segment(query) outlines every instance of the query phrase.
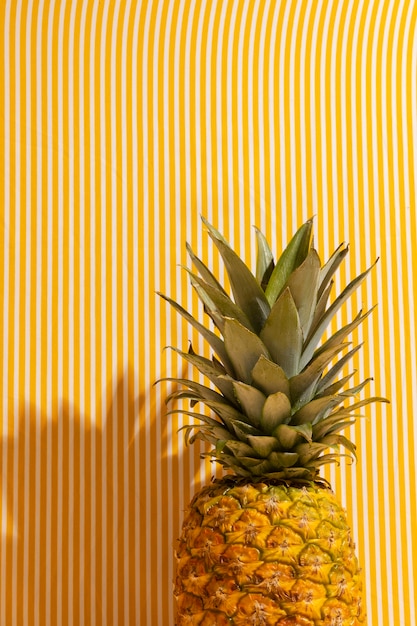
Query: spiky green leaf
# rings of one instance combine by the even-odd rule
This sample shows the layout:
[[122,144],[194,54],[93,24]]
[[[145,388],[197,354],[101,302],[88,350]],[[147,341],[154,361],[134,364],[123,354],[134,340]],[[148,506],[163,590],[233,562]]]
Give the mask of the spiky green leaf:
[[271,308],[286,284],[290,275],[305,259],[310,249],[312,233],[312,220],[309,220],[299,228],[278,260],[270,277],[265,293],[267,299]]
[[281,392],[277,392],[277,393],[269,395],[264,404],[261,416],[261,427],[268,433],[273,433],[277,426],[289,420],[291,413],[291,404],[287,396]]
[[344,243],[341,243],[338,247],[333,253],[327,262],[325,263],[320,272],[318,296],[320,297],[328,287],[332,279],[332,278],[349,251],[349,247]]
[[[175,378],[170,377],[166,377],[159,380],[158,382],[166,381],[167,382],[172,382],[179,385],[187,387],[200,397],[202,401],[207,400],[218,401],[222,402],[227,402],[226,398],[214,390],[201,384],[191,380],[187,379]],[[168,395],[166,399],[167,404],[170,401],[171,397],[175,392],[175,390],[172,394]]]
[[356,445],[346,437],[342,435],[339,434],[335,435],[328,435],[319,441],[329,447],[338,449],[340,445],[341,445],[352,453],[352,454],[356,459]]
[[316,423],[327,413],[342,402],[344,401],[344,397],[337,396],[327,396],[314,399],[302,407],[292,416],[291,423],[295,425],[299,425],[309,423]]
[[372,313],[375,307],[373,307],[364,314],[360,310],[355,319],[331,335],[328,340],[324,342],[320,349],[315,352],[315,354],[319,354],[324,351],[325,351],[338,344],[339,344],[349,335],[361,324],[365,321],[368,316]]
[[210,236],[218,249],[223,259],[233,293],[236,304],[242,309],[256,332],[260,331],[270,311],[270,307],[263,291],[256,279],[245,263],[241,259],[213,226],[209,224],[207,220],[202,218],[209,231]]
[[261,356],[270,357],[269,353],[265,345],[258,336],[250,331],[236,320],[231,318],[226,318],[224,328],[224,342],[227,353],[234,368],[237,378],[243,382],[250,383],[252,376],[251,371]]
[[318,393],[316,391],[316,397],[320,397],[326,395],[335,395],[339,393],[342,395],[344,394],[341,391],[351,378],[355,375],[357,370],[353,370],[352,372],[342,378],[326,388],[322,392]]
[[282,392],[289,397],[290,393],[290,387],[289,380],[284,371],[279,365],[268,359],[263,355],[261,355],[251,372],[252,378],[252,384],[268,395],[278,392]]
[[243,411],[248,418],[251,424],[252,424],[256,427],[260,426],[262,411],[267,397],[260,391],[254,387],[245,383],[238,381],[234,382],[234,387],[237,399],[242,408]]
[[298,426],[279,424],[274,432],[274,435],[277,439],[281,448],[285,450],[293,451],[296,445],[303,440],[311,441],[312,435],[312,429],[310,424]]
[[204,280],[214,288],[219,291],[227,295],[227,294],[223,287],[217,279],[204,263],[196,256],[188,243],[187,242],[186,247],[187,251],[193,263],[197,270]]
[[216,324],[222,333],[224,326],[224,318],[228,317],[236,319],[243,325],[253,331],[250,321],[243,311],[234,303],[228,295],[212,286],[201,278],[187,270],[190,276],[191,283],[196,290],[207,310],[214,318]]
[[247,440],[250,445],[255,451],[259,455],[264,458],[267,458],[272,451],[278,449],[278,443],[276,437],[266,436],[248,436]]
[[245,415],[239,411],[229,404],[221,402],[206,401],[205,404],[220,417],[223,422],[228,425],[235,420],[240,421],[248,421]]
[[225,447],[233,453],[237,457],[252,457],[255,452],[253,448],[249,445],[241,441],[234,441],[232,440],[227,442]]
[[305,367],[312,357],[315,349],[325,330],[341,307],[363,282],[371,270],[373,266],[372,266],[352,280],[326,311],[316,326],[312,331],[304,346],[300,364],[301,368]]
[[319,380],[324,370],[333,359],[341,350],[345,349],[348,344],[342,343],[327,350],[315,356],[309,365],[299,374],[290,379],[290,390],[292,402],[295,403],[313,384]]
[[255,227],[257,242],[257,250],[256,273],[256,278],[259,284],[263,287],[264,283],[268,281],[271,273],[273,272],[274,262],[273,255],[269,245],[264,235],[259,229]]
[[170,298],[164,295],[159,293],[159,295],[166,301],[203,336],[219,357],[226,370],[230,375],[234,375],[233,367],[226,350],[223,340],[210,330],[192,317],[183,307]]
[[293,466],[297,463],[299,459],[299,455],[294,452],[271,452],[268,458],[271,464],[275,469],[288,468]]
[[260,334],[261,339],[267,347],[273,359],[284,371],[288,378],[296,375],[299,371],[299,366],[303,343],[303,337],[298,312],[291,294],[288,287],[282,293],[274,305],[268,318]]
[[235,397],[232,382],[223,373],[218,370],[210,360],[191,352],[186,353],[176,348],[172,347],[171,349],[180,355],[185,360],[190,363],[213,383],[230,402],[234,403]]
[[315,306],[317,301],[317,293],[320,268],[320,260],[316,251],[312,248],[301,265],[293,271],[288,280],[287,285],[289,288],[297,309],[304,338],[306,339],[314,317]]

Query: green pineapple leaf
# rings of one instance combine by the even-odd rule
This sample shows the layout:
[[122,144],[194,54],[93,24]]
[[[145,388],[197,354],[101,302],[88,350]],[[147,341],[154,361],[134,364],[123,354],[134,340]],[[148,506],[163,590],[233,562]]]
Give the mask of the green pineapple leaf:
[[312,357],[315,349],[325,330],[341,307],[363,282],[373,267],[372,266],[352,280],[326,311],[323,316],[319,321],[316,327],[312,329],[311,333],[304,346],[300,366],[301,368],[305,367]]
[[308,423],[313,424],[317,422],[328,412],[345,400],[346,399],[338,395],[334,396],[325,396],[320,398],[316,398],[305,405],[295,412],[291,419],[291,424],[296,425],[306,424]]
[[260,391],[251,385],[239,381],[235,381],[233,384],[238,402],[241,406],[243,411],[253,425],[259,427],[260,425],[262,410],[265,404],[266,396]]
[[248,441],[250,445],[255,451],[259,455],[264,458],[267,458],[272,451],[278,449],[278,442],[276,438],[272,436],[267,436],[264,435],[260,436],[248,436]]
[[250,383],[252,375],[251,372],[256,363],[261,356],[270,357],[269,353],[265,345],[259,337],[254,333],[250,331],[235,319],[226,317],[224,327],[224,342],[227,353],[230,360],[233,365],[237,378],[243,382]]
[[[214,390],[210,388],[191,380],[187,379],[174,378],[170,377],[161,378],[158,382],[172,382],[189,388],[194,393],[199,396],[203,400],[211,400],[215,401],[228,402],[223,396]],[[171,400],[171,395],[173,400],[175,400],[174,394],[177,393],[174,391],[166,397],[166,403],[169,403]]]
[[338,247],[333,253],[329,259],[321,269],[320,273],[319,284],[318,297],[320,298],[325,291],[328,287],[331,282],[333,276],[341,264],[344,259],[347,255],[349,251],[349,247],[345,243],[341,243]]
[[228,374],[233,375],[234,373],[233,367],[226,350],[223,340],[214,333],[191,316],[183,307],[167,296],[159,293],[159,295],[165,300],[202,335],[213,349],[220,359]]
[[268,396],[262,410],[261,417],[261,427],[268,433],[273,433],[276,427],[280,424],[290,419],[291,413],[291,404],[287,396],[283,392],[278,392]]
[[285,450],[292,451],[298,443],[300,443],[303,439],[309,442],[312,440],[312,429],[311,424],[307,424],[300,426],[295,426],[283,424],[279,424],[274,432],[274,435],[277,439],[281,448]]
[[286,284],[288,279],[291,274],[305,259],[310,249],[312,234],[312,220],[309,220],[299,228],[282,254],[276,264],[269,280],[265,293],[267,299],[271,307],[272,307],[278,297]]
[[268,318],[260,334],[261,339],[267,347],[272,357],[272,360],[282,368],[288,378],[292,377],[299,372],[299,366],[303,343],[302,331],[299,318],[298,312],[291,294],[288,287],[282,293],[274,305]]
[[281,367],[263,355],[261,355],[251,372],[253,385],[261,390],[267,395],[279,392],[285,393],[289,398],[290,394],[290,385],[289,380],[284,371]]
[[[324,370],[339,352],[345,349],[349,345],[346,343],[342,343],[342,344],[334,346],[318,354],[313,359],[307,367],[299,374],[290,379],[290,387],[291,399],[294,404],[299,400],[301,396],[305,397],[305,391],[310,389],[313,385],[313,392],[315,391],[315,383],[319,381]],[[305,403],[309,400],[305,399]]]
[[256,226],[255,229],[257,240],[257,251],[256,274],[256,279],[263,289],[265,287],[268,281],[275,265],[273,255],[268,243],[264,235]]
[[174,347],[170,348],[192,365],[212,382],[231,403],[234,403],[234,392],[231,380],[225,375],[227,371],[221,372],[213,363],[213,362],[206,358],[191,352],[186,353]]
[[197,270],[204,280],[207,283],[213,287],[213,288],[227,296],[226,292],[222,286],[213,274],[201,260],[196,256],[188,243],[187,242],[186,247],[187,251],[191,259]]
[[318,283],[320,270],[320,260],[316,251],[312,248],[305,259],[291,274],[287,283],[297,309],[304,338],[308,337],[307,336],[313,320],[317,298]]
[[322,379],[318,385],[317,390],[317,395],[330,395],[330,387],[335,379],[339,374],[348,362],[359,351],[363,344],[358,344],[338,361],[335,365],[333,365]]
[[293,466],[297,463],[299,459],[299,455],[295,452],[278,452],[274,451],[269,455],[268,459],[272,466],[276,469],[288,468]]
[[186,268],[185,268],[190,277],[191,283],[209,313],[213,318],[220,331],[223,332],[224,324],[224,317],[230,317],[236,319],[244,326],[253,331],[250,321],[243,311],[234,303],[228,295],[214,287],[196,275]]
[[246,265],[214,227],[210,225],[206,219],[202,218],[209,231],[209,234],[219,251],[223,259],[230,282],[236,304],[239,306],[248,318],[253,328],[258,332],[263,325],[270,311],[270,307],[263,291],[255,277]]

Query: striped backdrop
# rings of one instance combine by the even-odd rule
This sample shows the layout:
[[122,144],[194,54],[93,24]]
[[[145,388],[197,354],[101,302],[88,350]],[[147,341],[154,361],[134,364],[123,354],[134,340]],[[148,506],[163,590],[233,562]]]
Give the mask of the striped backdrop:
[[380,257],[369,281],[340,316],[380,303],[356,338],[366,342],[354,366],[375,379],[370,392],[391,397],[391,405],[371,408],[352,433],[359,447],[359,463],[332,468],[327,474],[349,513],[366,579],[369,626],[416,626],[417,495],[416,468],[417,360],[416,356],[417,2],[408,0],[0,0],[0,88],[0,626],[123,625],[173,626],[173,542],[178,534],[185,504],[215,470],[199,461],[200,449],[185,449],[176,432],[180,422],[167,417],[163,400],[168,388],[152,384],[162,376],[180,374],[184,367],[164,345],[185,347],[194,333],[155,295],[158,290],[170,295],[198,314],[198,307],[181,266],[187,263],[185,241],[223,273],[200,222],[201,213],[222,230],[248,263],[254,263],[254,223],[263,230],[277,252],[300,223],[315,214],[315,241],[323,260],[342,240],[352,243],[338,286]]

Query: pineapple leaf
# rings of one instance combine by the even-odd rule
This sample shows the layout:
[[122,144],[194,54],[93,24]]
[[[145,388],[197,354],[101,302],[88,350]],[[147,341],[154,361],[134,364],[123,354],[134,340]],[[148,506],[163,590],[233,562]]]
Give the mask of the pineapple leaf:
[[210,360],[191,352],[186,353],[174,347],[170,348],[182,357],[182,358],[190,363],[212,382],[231,403],[234,403],[235,399],[233,387],[231,381],[231,379],[218,370]]
[[290,389],[292,402],[294,403],[302,396],[306,389],[309,389],[313,383],[319,380],[323,371],[336,355],[348,345],[346,342],[332,347],[327,350],[322,352],[313,358],[309,365],[299,374],[290,379]]
[[[253,448],[249,445],[241,441],[235,441],[231,440],[226,443],[225,447],[232,452],[234,456],[239,457],[247,457],[252,458],[255,452]],[[256,460],[257,464],[259,461],[259,456]]]
[[268,475],[269,478],[283,480],[287,481],[304,479],[305,480],[314,480],[318,473],[315,468],[297,467],[289,467],[291,468],[286,468],[282,471],[274,472],[270,472]]
[[207,407],[208,407],[217,414],[220,418],[228,427],[235,421],[247,421],[246,416],[236,409],[228,404],[221,402],[206,401],[205,403]]
[[252,327],[257,333],[261,329],[270,311],[270,307],[263,291],[255,277],[247,266],[243,261],[235,252],[214,227],[210,225],[206,219],[202,218],[209,231],[210,236],[218,249],[223,259],[227,271],[235,301],[238,307],[242,309],[250,321]]
[[309,220],[299,228],[278,260],[270,277],[265,293],[267,299],[271,307],[272,307],[278,297],[286,284],[290,275],[305,259],[310,249],[312,233],[312,220]]
[[356,459],[356,445],[351,441],[344,436],[339,434],[338,435],[328,435],[319,441],[329,447],[339,449],[337,448],[341,445],[351,452]]
[[348,409],[342,409],[334,413],[333,413],[313,426],[313,437],[315,441],[321,440],[325,436],[330,433],[333,428],[334,427],[346,421],[346,419],[353,419],[360,416],[352,414]]
[[320,340],[324,331],[330,323],[333,318],[341,307],[346,301],[363,282],[373,267],[373,265],[351,281],[325,312],[323,316],[319,321],[316,327],[312,331],[304,346],[300,365],[302,369],[309,361],[312,357],[317,344]]
[[345,400],[345,398],[337,395],[335,396],[325,396],[320,398],[316,398],[302,407],[297,411],[294,414],[291,419],[291,424],[295,425],[308,424],[306,423],[314,424],[321,420],[326,413]]
[[[238,458],[231,455],[227,455],[222,451],[217,454],[216,455],[215,461],[224,467],[232,469],[237,475],[246,476],[251,476],[252,472],[245,469]],[[213,457],[215,453],[209,453],[207,456]]]
[[262,435],[263,436],[253,436],[249,435],[247,439],[250,445],[255,451],[259,455],[263,458],[267,458],[272,451],[278,449],[278,442],[275,437]]
[[299,364],[303,341],[302,332],[298,312],[291,294],[288,287],[282,293],[274,305],[268,318],[260,334],[261,339],[267,347],[274,361],[281,366],[285,373],[289,378],[295,375],[299,372]]
[[203,262],[195,255],[188,243],[187,242],[186,247],[187,251],[193,263],[204,280],[206,282],[211,285],[215,289],[223,293],[227,296],[226,292],[222,286],[216,278]]
[[[187,387],[200,397],[202,401],[207,400],[217,401],[224,402],[229,402],[222,395],[206,386],[200,384],[192,380],[175,378],[166,377],[159,380],[158,382],[166,381],[167,382],[173,382],[180,385]],[[170,400],[170,396],[174,394],[170,394],[166,399],[167,404]]]
[[277,439],[281,447],[285,450],[294,450],[295,446],[304,439],[310,442],[312,438],[312,431],[311,424],[305,424],[301,426],[295,426],[283,424],[279,424],[274,432],[274,435]]
[[251,372],[252,376],[252,383],[267,395],[275,393],[280,391],[289,397],[290,393],[290,383],[284,371],[280,366],[266,358],[264,355],[261,355]]
[[348,361],[359,351],[363,344],[358,344],[338,361],[326,374],[322,379],[319,384],[317,388],[317,394],[323,394],[324,392],[329,395],[328,389],[330,389],[330,386],[334,380],[341,371]]
[[242,310],[233,302],[229,296],[222,291],[220,291],[202,279],[185,268],[189,274],[191,282],[197,293],[210,314],[215,314],[215,322],[219,329],[223,332],[224,324],[224,318],[229,317],[237,319],[244,326],[253,331],[250,321]]
[[326,436],[332,434],[339,432],[348,428],[356,423],[356,418],[354,418],[354,419],[342,421],[343,422],[339,422],[332,427],[326,432]]
[[206,327],[192,317],[183,307],[167,296],[159,293],[160,296],[165,300],[199,332],[206,340],[220,358],[228,374],[233,375],[233,367],[226,350],[222,339],[221,339]]
[[[310,330],[316,328],[319,321],[323,316],[326,310],[326,306],[327,306],[331,290],[335,281],[330,281],[325,290],[321,294],[318,298],[317,302],[313,316],[313,319],[310,326]],[[308,340],[309,336],[305,339]]]
[[256,427],[260,427],[260,421],[263,407],[265,406],[266,396],[261,391],[250,385],[237,381],[233,383],[237,399],[245,414],[249,419],[251,424],[252,424]]
[[[371,403],[379,402],[384,403],[389,403],[389,400],[383,397],[375,396],[361,400],[348,406],[344,408],[350,412],[352,411],[356,411],[357,409],[367,405]],[[341,411],[344,409],[340,409]]]
[[299,455],[294,452],[278,452],[274,451],[269,455],[268,459],[275,469],[287,468],[291,467],[295,465],[299,459]]
[[324,391],[320,393],[316,393],[316,397],[320,397],[326,395],[334,395],[340,392],[340,396],[344,394],[340,391],[355,374],[357,370],[353,370],[352,372],[342,378],[331,385],[324,389]]
[[329,259],[322,268],[320,272],[319,287],[318,293],[319,299],[330,283],[333,276],[344,259],[349,251],[349,247],[345,243],[341,243],[338,247],[333,253]]
[[340,396],[341,395],[342,395],[346,397],[350,397],[358,395],[366,385],[370,383],[373,379],[372,377],[369,377],[356,386],[341,392]]
[[264,404],[261,416],[261,426],[267,433],[272,433],[278,425],[289,419],[291,414],[291,404],[287,396],[281,392],[277,392],[277,393],[269,395]]
[[176,390],[167,395],[165,399],[165,403],[167,404],[174,401],[182,400],[189,399],[192,407],[193,406],[200,401],[202,401],[202,397],[197,393],[193,391],[189,390],[179,389],[181,390]]
[[328,349],[342,341],[350,334],[372,313],[375,308],[375,306],[362,315],[362,311],[360,311],[353,321],[349,323],[340,329],[335,333],[317,350],[315,354],[318,354]]
[[259,284],[263,287],[264,283],[266,283],[272,273],[274,266],[274,261],[272,252],[266,239],[262,232],[257,228],[255,226],[255,230],[257,239],[257,253],[256,274],[256,278]]
[[303,333],[303,337],[307,338],[310,327],[313,319],[317,297],[318,282],[320,269],[320,260],[316,251],[312,248],[309,252],[306,258],[300,266],[294,270],[290,276],[287,283],[299,314],[300,323]]
[[258,436],[262,436],[262,432],[258,429],[252,425],[243,421],[235,420],[233,423],[233,430],[240,441],[247,441],[247,436],[249,435]]
[[269,352],[264,344],[258,336],[250,331],[236,320],[232,318],[226,318],[224,328],[224,342],[227,353],[234,368],[236,375],[242,382],[251,383],[251,373],[254,366],[261,356],[269,357]]
[[273,469],[271,463],[266,459],[264,459],[264,460],[251,468],[251,473],[256,476],[265,476],[270,474],[270,473]]
[[313,468],[314,467],[319,467],[328,464],[330,464],[334,463],[339,464],[340,458],[343,457],[347,457],[352,460],[352,455],[350,454],[343,454],[338,452],[333,454],[328,454],[320,456],[316,461],[316,463],[312,463]]
[[294,452],[298,453],[301,466],[302,465],[308,465],[308,463],[318,458],[321,453],[329,447],[327,445],[314,442],[304,443],[304,442],[297,445]]
[[[186,415],[193,418],[203,422],[209,427],[221,427],[222,425],[219,421],[208,416],[200,413],[194,412],[178,408],[180,409],[172,409],[165,414],[169,415],[180,414]],[[187,427],[196,428],[198,429],[206,427],[198,424],[194,425],[187,425]],[[182,430],[186,426],[182,426],[179,430]],[[229,435],[230,438],[230,432]]]

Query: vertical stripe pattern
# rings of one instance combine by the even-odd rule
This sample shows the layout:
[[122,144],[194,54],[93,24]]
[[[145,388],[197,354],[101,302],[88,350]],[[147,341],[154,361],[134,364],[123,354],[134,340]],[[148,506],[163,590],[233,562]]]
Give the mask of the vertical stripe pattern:
[[179,300],[195,315],[202,315],[181,266],[187,264],[185,240],[222,275],[224,271],[201,228],[200,213],[221,229],[249,264],[255,261],[253,223],[262,229],[278,252],[301,222],[315,214],[316,246],[324,259],[341,241],[351,242],[351,253],[340,275],[337,287],[381,257],[366,285],[339,316],[340,320],[378,302],[379,306],[355,338],[366,343],[354,366],[376,379],[371,391],[391,398],[391,406],[374,406],[350,433],[358,446],[358,463],[325,470],[350,516],[365,577],[369,623],[373,626],[416,625],[417,491],[416,475],[417,351],[416,344],[417,154],[417,2],[401,0],[192,0],[5,0],[0,3],[0,602],[0,626],[99,625],[174,625],[172,545],[179,531],[185,504],[216,469],[200,460],[201,447],[186,450],[178,433],[183,418],[165,415],[166,384],[154,386],[155,379],[184,372],[185,365],[165,345],[186,349],[189,340],[202,341],[155,295],[158,290]]

